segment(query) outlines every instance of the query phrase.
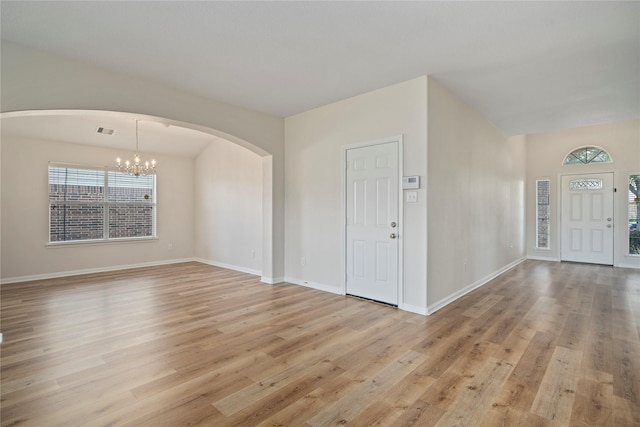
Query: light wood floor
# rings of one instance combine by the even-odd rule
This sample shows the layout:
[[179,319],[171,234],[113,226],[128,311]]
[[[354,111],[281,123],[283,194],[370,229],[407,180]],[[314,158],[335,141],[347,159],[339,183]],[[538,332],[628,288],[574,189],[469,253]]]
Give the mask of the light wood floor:
[[528,261],[427,318],[381,305],[286,284],[272,286],[259,283],[256,277],[196,263],[189,263],[2,286],[1,409],[2,426],[266,426],[380,426],[640,426],[640,271],[574,264]]

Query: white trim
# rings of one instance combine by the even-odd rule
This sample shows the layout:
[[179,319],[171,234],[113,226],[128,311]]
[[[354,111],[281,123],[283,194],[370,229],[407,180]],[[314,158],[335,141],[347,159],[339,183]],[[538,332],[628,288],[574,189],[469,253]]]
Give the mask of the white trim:
[[403,304],[398,306],[399,309],[405,311],[413,313],[422,315],[424,316],[429,314],[428,309],[424,307],[411,305],[412,304]]
[[[104,193],[101,201],[87,201],[77,200],[58,202],[64,204],[76,206],[77,205],[88,204],[92,206],[101,206],[103,209],[103,223],[102,238],[98,239],[87,239],[64,241],[49,241],[44,245],[48,248],[70,245],[95,245],[104,243],[132,241],[153,240],[157,240],[157,177],[155,174],[151,175],[152,181],[152,200],[148,202],[130,202],[110,201],[108,197],[108,191],[110,187],[109,178],[109,173],[112,172],[127,175],[126,173],[106,166],[98,166],[86,165],[49,161],[47,169],[47,189],[51,179],[51,168],[66,169],[74,169],[101,172],[103,177],[103,185]],[[152,208],[152,234],[148,236],[116,238],[109,238],[109,227],[110,223],[108,220],[109,208],[124,205],[149,206]],[[47,194],[48,214],[48,239],[51,239],[51,205],[50,194],[48,190]]]
[[526,258],[523,257],[509,264],[481,279],[454,293],[427,307],[427,313],[428,315],[432,314],[438,310],[476,289],[484,285],[495,278],[523,262]]
[[306,281],[295,278],[289,277],[285,277],[284,281],[292,284],[306,287],[321,291],[327,292],[340,295],[345,295],[345,293],[340,287],[334,286],[318,283]]
[[[640,175],[640,171],[636,171],[632,172],[628,171],[626,174],[626,178],[625,183],[626,185],[624,194],[628,194],[630,192],[628,180],[633,176]],[[627,239],[626,250],[624,253],[624,257],[627,259],[638,259],[640,256],[640,254],[633,254],[629,253],[629,239],[627,234]],[[629,207],[630,203],[627,196],[624,211],[626,211],[625,220],[625,226],[628,231],[629,221],[630,220],[629,213]],[[636,265],[632,264],[631,263],[632,267],[624,267],[627,268],[640,268]],[[622,265],[628,265],[623,262]]]
[[[529,260],[545,261],[552,262],[563,262],[558,258],[552,257],[548,257],[534,256],[528,255],[527,258]],[[640,265],[633,264],[629,264],[624,262],[616,264],[613,265],[614,268],[621,268],[640,269]],[[584,264],[588,264],[590,263],[586,263]],[[569,262],[571,261],[566,261]]]
[[93,246],[106,245],[121,244],[144,243],[151,243],[159,240],[159,237],[129,237],[131,238],[106,239],[84,240],[61,241],[44,243],[47,249],[55,249],[67,247],[84,246]]
[[259,276],[263,275],[261,271],[244,267],[223,263],[215,261],[198,258],[193,258],[194,261],[200,262],[204,264],[236,271],[253,275]]
[[107,170],[110,168],[106,165],[95,165],[76,163],[72,163],[52,161],[48,161],[48,166],[58,167],[63,168],[75,168],[89,170]]
[[[536,234],[535,232],[536,243],[535,248],[538,250],[551,250],[551,179],[546,177],[544,178],[537,178],[535,181],[535,209],[536,213],[535,218],[535,226]],[[539,242],[540,238],[539,229],[539,192],[538,183],[541,182],[545,182],[545,180],[548,184],[548,193],[547,198],[548,202],[547,207],[549,213],[548,217],[547,232],[547,247],[540,247]]]
[[640,266],[635,264],[620,263],[620,264],[613,266],[619,268],[640,269]]
[[[583,145],[573,149],[566,154],[562,159],[561,167],[581,166],[602,164],[613,163],[613,158],[607,150],[602,147],[595,145]],[[574,152],[583,149],[589,148],[591,147],[596,148],[606,153],[610,160],[603,162],[593,162],[585,163],[565,164],[566,158]]]
[[1,279],[0,284],[6,284],[49,279],[88,274],[98,273],[146,267],[158,266],[172,264],[197,261],[195,258],[185,258],[181,259],[176,259],[161,261],[157,261],[142,263],[121,265],[105,267],[66,271],[60,272],[35,275],[6,278]]
[[560,262],[560,261],[559,257],[549,257],[538,255],[527,255],[527,257],[525,258],[532,260],[545,261]]
[[285,282],[286,281],[284,277],[278,277],[274,278],[270,277],[262,276],[260,281],[263,283],[272,285]]
[[[562,246],[563,240],[563,225],[562,221],[563,207],[563,193],[566,191],[563,187],[563,178],[573,176],[578,177],[582,177],[590,175],[598,175],[611,174],[612,178],[613,193],[612,208],[612,218],[616,218],[616,198],[615,193],[617,188],[616,185],[616,180],[617,170],[609,170],[607,171],[599,171],[590,172],[586,171],[581,173],[568,173],[558,172],[557,190],[557,200],[558,206],[556,214],[558,227],[557,246],[558,259],[561,263],[563,260]],[[612,266],[616,266],[617,253],[616,246],[616,234],[615,227],[613,232],[612,253]]]
[[399,240],[398,244],[397,277],[397,297],[398,307],[402,306],[404,293],[403,278],[403,246],[404,202],[404,194],[402,188],[402,179],[404,170],[403,153],[403,134],[399,135],[368,141],[350,144],[342,146],[341,198],[342,202],[341,239],[342,242],[341,249],[341,275],[342,279],[341,294],[346,295],[347,277],[346,267],[347,263],[346,254],[347,237],[346,230],[346,221],[347,205],[346,196],[347,174],[347,150],[391,143],[397,143],[398,177],[398,232]]

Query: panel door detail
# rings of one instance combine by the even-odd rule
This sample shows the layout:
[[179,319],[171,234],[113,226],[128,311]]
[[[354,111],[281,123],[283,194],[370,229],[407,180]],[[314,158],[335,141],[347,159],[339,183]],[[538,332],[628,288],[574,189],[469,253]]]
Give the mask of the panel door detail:
[[568,261],[613,265],[613,242],[614,238],[613,207],[614,194],[612,173],[601,173],[602,174],[574,175],[568,175],[562,176],[561,203],[561,260]]
[[398,146],[397,141],[381,144],[346,150],[346,293],[395,305],[398,305],[398,211],[399,182],[398,177]]

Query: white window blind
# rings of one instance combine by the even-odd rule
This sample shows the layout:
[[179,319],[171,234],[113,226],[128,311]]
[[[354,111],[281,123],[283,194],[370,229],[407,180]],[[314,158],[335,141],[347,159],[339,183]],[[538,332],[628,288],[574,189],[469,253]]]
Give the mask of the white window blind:
[[120,172],[89,168],[49,165],[49,242],[83,241],[155,237],[155,219],[156,213],[155,192],[155,176],[144,176],[134,177]]

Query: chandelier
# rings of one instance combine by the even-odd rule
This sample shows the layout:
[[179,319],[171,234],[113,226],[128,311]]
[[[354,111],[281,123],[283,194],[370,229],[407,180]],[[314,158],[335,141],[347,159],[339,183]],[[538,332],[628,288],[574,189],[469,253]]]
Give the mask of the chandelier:
[[141,175],[154,175],[156,172],[156,161],[154,160],[142,162],[140,158],[138,146],[138,120],[136,120],[136,150],[133,162],[126,160],[123,164],[119,156],[116,160],[117,168],[120,172],[137,177]]

